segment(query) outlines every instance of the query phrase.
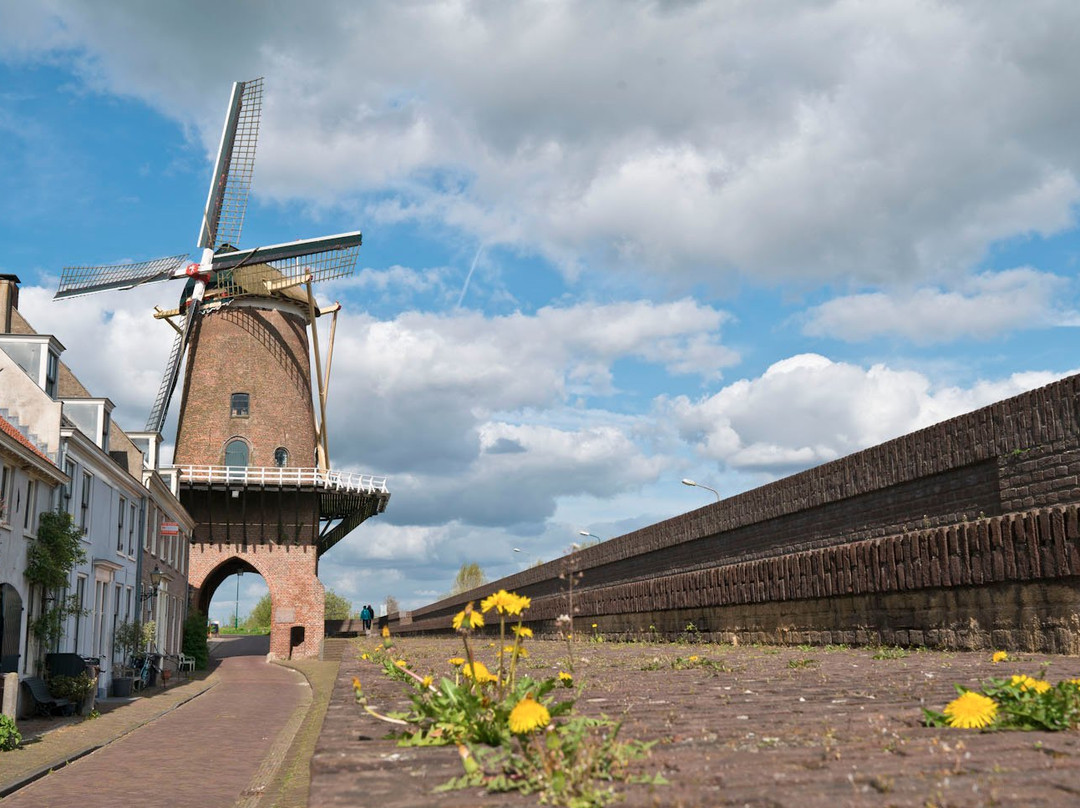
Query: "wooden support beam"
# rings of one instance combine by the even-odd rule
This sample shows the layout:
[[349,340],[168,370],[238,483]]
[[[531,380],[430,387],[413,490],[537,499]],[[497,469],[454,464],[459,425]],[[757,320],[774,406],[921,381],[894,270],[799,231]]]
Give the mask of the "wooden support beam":
[[316,435],[319,439],[317,447],[317,465],[320,470],[325,471],[329,469],[328,446],[326,424],[326,395],[323,380],[321,361],[321,353],[319,348],[315,309],[316,309],[315,301],[310,281],[307,284],[307,292],[312,338],[313,350],[316,366],[316,377],[319,394],[320,421],[317,425]]
[[154,306],[154,319],[165,319],[172,327],[178,331],[181,331],[176,325],[171,322],[170,318],[180,316],[181,313],[179,308],[169,309],[162,309],[158,306]]
[[310,274],[306,274],[298,278],[282,278],[271,280],[264,280],[263,284],[267,292],[281,291],[290,288],[306,284],[310,284],[313,276]]

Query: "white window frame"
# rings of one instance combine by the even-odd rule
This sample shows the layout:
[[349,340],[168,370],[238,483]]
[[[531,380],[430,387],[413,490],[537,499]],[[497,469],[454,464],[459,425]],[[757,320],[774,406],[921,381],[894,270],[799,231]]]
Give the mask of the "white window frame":
[[127,501],[124,496],[120,496],[119,501],[117,525],[117,553],[123,553],[125,549],[124,536],[124,530],[127,506]]
[[89,534],[90,530],[92,515],[92,499],[94,476],[88,471],[83,470],[80,488],[80,502],[79,525],[84,536]]

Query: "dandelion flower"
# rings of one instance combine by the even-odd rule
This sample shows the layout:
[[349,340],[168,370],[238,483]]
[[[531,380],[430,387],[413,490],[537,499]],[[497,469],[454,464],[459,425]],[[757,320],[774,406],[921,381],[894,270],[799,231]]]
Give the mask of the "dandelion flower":
[[568,687],[571,686],[573,679],[572,675],[564,671],[560,671],[558,674],[558,677],[561,683]]
[[361,694],[362,690],[362,685],[361,680],[357,677],[352,677],[352,686],[355,693],[358,698]]
[[497,681],[497,677],[490,672],[484,663],[476,661],[471,664],[463,665],[462,672],[467,678],[471,678],[475,675],[476,681],[481,683],[486,682],[493,682]]
[[518,734],[525,734],[537,729],[545,727],[550,723],[550,714],[545,706],[537,702],[530,696],[527,696],[514,707],[510,714],[508,721],[511,732]]
[[470,629],[479,628],[484,626],[484,620],[481,613],[474,610],[471,602],[468,603],[463,611],[458,613],[452,620],[452,625],[455,630]]
[[517,636],[523,638],[533,638],[533,632],[530,627],[514,625],[511,630]]
[[694,663],[698,662],[700,657],[696,655],[692,655],[688,657],[688,661]]
[[996,664],[1008,660],[1008,655],[1006,651],[996,651],[992,657],[992,663]]
[[361,654],[361,659],[364,660],[370,660],[370,655],[366,652]]
[[946,706],[944,710],[949,726],[961,728],[976,729],[986,727],[992,723],[996,715],[998,707],[994,700],[980,693],[969,691],[964,693]]
[[381,630],[381,635],[384,639],[390,637],[390,632],[389,627],[384,625]]
[[424,688],[430,688],[433,683],[433,678],[430,674],[426,676],[424,676],[421,683]]
[[515,654],[521,658],[526,658],[530,655],[525,647],[518,646],[515,653],[515,646],[511,645],[506,645],[503,649],[504,654]]
[[594,630],[595,629],[598,627],[598,624],[596,623],[592,623],[591,626]]
[[395,666],[402,668],[408,667],[407,661],[403,659],[395,660]]
[[1047,682],[1043,680],[1038,680],[1026,675],[1013,675],[1010,680],[1010,684],[1019,686],[1021,691],[1033,690],[1035,693],[1040,694],[1044,693],[1051,689],[1051,685]]
[[1073,678],[1068,680],[1067,679],[1067,683],[1080,688],[1080,678]]
[[448,663],[454,666],[459,667],[465,664],[466,660],[461,657],[453,657],[448,660]]

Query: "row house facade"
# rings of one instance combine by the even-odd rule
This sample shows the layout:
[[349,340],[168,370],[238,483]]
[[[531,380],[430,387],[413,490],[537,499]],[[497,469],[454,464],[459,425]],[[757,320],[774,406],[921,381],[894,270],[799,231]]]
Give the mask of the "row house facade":
[[[47,651],[69,652],[100,660],[99,692],[108,688],[120,660],[114,642],[115,629],[124,622],[155,620],[157,653],[175,656],[182,648],[182,626],[186,617],[188,547],[194,523],[178,500],[176,475],[158,467],[160,436],[125,432],[112,422],[113,402],[90,394],[60,357],[65,347],[54,335],[38,335],[18,311],[18,278],[0,275],[0,415],[13,428],[25,453],[34,446],[48,463],[32,482],[27,468],[11,476],[16,505],[33,503],[34,514],[14,511],[7,521],[12,538],[0,550],[4,609],[4,667],[25,676],[40,674],[35,666]],[[41,512],[51,510],[67,511],[81,533],[86,559],[72,571],[64,597],[74,595],[80,611],[68,619],[62,639],[56,648],[40,648],[28,627],[47,605],[46,593],[30,591],[24,575],[27,548],[35,535]],[[13,605],[8,613],[8,599],[22,610],[17,621]],[[151,586],[153,572],[161,583]]]

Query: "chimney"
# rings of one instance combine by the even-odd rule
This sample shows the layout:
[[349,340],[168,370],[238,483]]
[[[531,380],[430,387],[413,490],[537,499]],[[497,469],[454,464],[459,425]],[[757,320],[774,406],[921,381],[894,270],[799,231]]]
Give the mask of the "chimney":
[[10,333],[12,324],[12,312],[18,309],[18,296],[20,279],[15,274],[0,274],[0,333]]

